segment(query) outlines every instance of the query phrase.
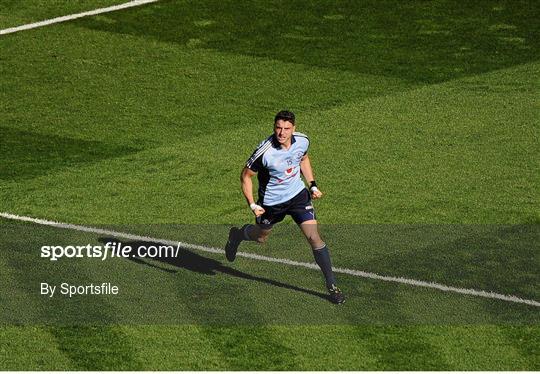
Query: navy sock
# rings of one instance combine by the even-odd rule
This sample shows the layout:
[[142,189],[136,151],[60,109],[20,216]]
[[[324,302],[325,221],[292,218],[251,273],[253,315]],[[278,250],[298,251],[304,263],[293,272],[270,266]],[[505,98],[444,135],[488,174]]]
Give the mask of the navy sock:
[[248,230],[250,230],[251,226],[254,226],[250,224],[246,224],[240,229],[242,232],[242,240],[247,241],[255,241],[255,240],[251,238],[248,234]]
[[327,245],[320,249],[314,249],[313,254],[316,262],[321,269],[325,278],[327,288],[329,288],[336,283],[332,269],[329,251]]

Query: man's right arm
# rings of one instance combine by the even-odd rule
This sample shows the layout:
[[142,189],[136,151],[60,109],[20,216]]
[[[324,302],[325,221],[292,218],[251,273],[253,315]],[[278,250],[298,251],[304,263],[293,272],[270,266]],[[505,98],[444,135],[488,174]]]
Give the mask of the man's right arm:
[[240,179],[241,181],[241,185],[242,191],[248,204],[254,213],[257,217],[263,214],[266,211],[260,206],[255,203],[253,197],[253,187],[252,178],[257,173],[247,167],[243,168]]

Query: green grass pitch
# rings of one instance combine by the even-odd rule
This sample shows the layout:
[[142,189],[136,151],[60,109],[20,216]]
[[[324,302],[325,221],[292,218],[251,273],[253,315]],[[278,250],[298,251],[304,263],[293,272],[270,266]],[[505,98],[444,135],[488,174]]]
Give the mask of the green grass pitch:
[[[540,300],[539,190],[540,5],[535,1],[362,1],[164,1],[0,37],[0,211],[218,247],[223,246],[228,227],[252,220],[241,194],[238,179],[241,167],[258,142],[271,133],[273,114],[287,107],[297,114],[299,131],[309,134],[315,176],[326,197],[316,203],[317,214],[336,266]],[[340,308],[323,300],[322,276],[317,271],[240,258],[230,265],[223,256],[184,250],[179,261],[77,260],[50,263],[37,256],[39,245],[102,242],[103,236],[0,220],[0,370],[540,370],[540,311],[538,307],[344,275],[338,277],[349,300]],[[120,3],[112,0],[61,1],[0,1],[0,29]],[[35,289],[44,280],[115,281],[130,297],[46,301]],[[306,262],[314,261],[297,228],[287,219],[264,247],[243,243],[242,251]]]

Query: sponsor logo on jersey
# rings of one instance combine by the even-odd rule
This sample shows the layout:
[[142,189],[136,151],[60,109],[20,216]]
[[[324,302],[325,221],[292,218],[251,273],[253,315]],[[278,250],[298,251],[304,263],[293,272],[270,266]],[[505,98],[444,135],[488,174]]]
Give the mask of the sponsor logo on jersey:
[[290,179],[294,177],[298,174],[298,171],[294,172],[295,168],[294,167],[286,170],[285,173],[286,177],[283,179],[276,177],[278,183],[282,183],[286,180]]

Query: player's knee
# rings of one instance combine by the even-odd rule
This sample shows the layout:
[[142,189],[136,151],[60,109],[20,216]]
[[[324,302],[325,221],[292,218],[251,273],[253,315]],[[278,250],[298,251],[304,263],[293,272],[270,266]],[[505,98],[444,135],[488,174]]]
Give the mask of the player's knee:
[[312,235],[314,236],[310,236],[307,238],[309,243],[313,249],[316,249],[324,247],[324,243],[320,236],[318,235]]
[[270,234],[270,232],[260,231],[258,234],[256,241],[260,244],[265,244]]
[[264,244],[267,240],[271,232],[271,229],[267,229],[263,227],[260,225],[254,225],[251,232],[253,236],[255,242],[259,243],[260,244]]
[[269,234],[262,234],[258,236],[256,241],[260,244],[263,244],[267,242]]

